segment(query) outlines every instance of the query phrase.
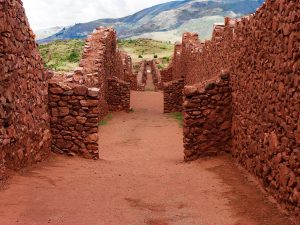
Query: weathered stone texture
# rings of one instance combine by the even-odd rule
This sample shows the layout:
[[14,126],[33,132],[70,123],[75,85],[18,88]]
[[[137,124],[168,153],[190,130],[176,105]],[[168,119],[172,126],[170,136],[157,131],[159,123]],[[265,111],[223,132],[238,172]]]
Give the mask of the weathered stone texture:
[[147,80],[146,62],[147,61],[142,61],[140,64],[140,68],[137,76],[137,83],[138,81],[137,87],[138,85],[137,90],[140,91],[145,91],[145,88]]
[[129,111],[130,109],[130,84],[117,78],[109,78],[108,81],[108,96],[107,101],[109,106],[109,110],[112,111]]
[[172,66],[168,66],[168,68],[162,70],[161,73],[161,81],[162,83],[167,82],[169,82],[173,80],[173,70]]
[[182,111],[183,97],[183,93],[184,81],[183,79],[179,79],[177,80],[172,81],[165,83],[163,83],[164,99],[164,113],[176,112],[180,112]]
[[229,83],[229,75],[223,75],[221,78],[209,80],[200,84],[199,86],[185,86],[184,91],[184,101],[183,105],[184,119],[184,125],[183,130],[184,136],[185,160],[192,160],[197,158],[200,156],[214,155],[222,151],[230,152],[231,148],[231,140],[232,114],[231,89]]
[[56,153],[81,156],[88,158],[99,159],[98,136],[98,129],[100,118],[99,101],[100,93],[98,88],[89,88],[83,85],[75,84],[53,79],[49,84],[49,101],[51,116],[52,149]]
[[[260,179],[264,186],[285,208],[299,214],[300,208],[300,160],[299,156],[300,146],[299,140],[300,94],[299,84],[300,76],[300,0],[291,1],[283,0],[266,0],[256,13],[240,20],[232,20],[226,17],[224,26],[215,26],[212,40],[201,43],[198,39],[196,34],[188,33],[184,35],[182,45],[177,44],[171,66],[173,79],[182,76],[186,85],[192,85],[204,82],[220,74],[224,71],[229,71],[231,77],[230,86],[232,90],[232,145],[231,152],[243,166]],[[211,104],[212,100],[206,104]]]
[[155,60],[151,60],[153,61],[149,61],[148,64],[150,65],[153,79],[153,83],[155,87],[155,89],[156,91],[162,89],[161,77],[161,73],[160,70],[159,70]]
[[19,169],[33,163],[38,162],[46,158],[50,151],[50,146],[51,140],[48,111],[47,82],[48,74],[44,70],[43,63],[37,49],[33,33],[29,26],[21,1],[17,0],[12,0],[8,1],[0,1],[0,179],[5,167],[12,169]]

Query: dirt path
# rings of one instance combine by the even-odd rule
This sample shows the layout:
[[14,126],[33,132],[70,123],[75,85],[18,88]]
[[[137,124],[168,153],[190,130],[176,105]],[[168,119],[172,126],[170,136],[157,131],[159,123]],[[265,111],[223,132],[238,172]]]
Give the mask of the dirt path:
[[146,68],[147,74],[147,79],[145,89],[147,91],[154,91],[155,89],[155,87],[153,83],[153,78],[151,66],[147,66]]
[[138,93],[134,92],[132,96],[134,110],[131,114],[121,113],[115,113],[108,125],[101,127],[101,160],[95,161],[53,155],[49,160],[11,179],[7,188],[0,192],[0,225],[7,225],[117,225],[269,225],[287,225],[291,224],[266,198],[256,185],[234,166],[233,161],[227,156],[203,159],[189,164],[183,163],[182,130],[175,121],[162,113],[162,94],[153,92]]

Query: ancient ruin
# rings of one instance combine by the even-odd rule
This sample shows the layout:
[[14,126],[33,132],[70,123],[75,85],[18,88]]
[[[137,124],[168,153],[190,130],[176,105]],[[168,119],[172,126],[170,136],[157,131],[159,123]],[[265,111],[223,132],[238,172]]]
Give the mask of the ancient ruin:
[[139,74],[134,74],[132,70],[132,60],[128,54],[118,50],[115,29],[99,27],[88,37],[79,68],[71,73],[62,75],[46,70],[37,49],[35,38],[25,15],[21,0],[0,1],[0,150],[0,180],[7,176],[7,169],[18,170],[46,159],[51,152],[97,160],[101,154],[99,123],[110,111],[130,111],[131,90],[145,91],[150,69],[155,91],[164,90],[164,113],[183,112],[184,119],[183,132],[185,161],[191,161],[200,157],[216,155],[221,152],[228,152],[245,168],[259,180],[264,188],[291,214],[299,218],[300,204],[300,41],[300,0],[266,0],[256,13],[240,19],[225,18],[225,25],[215,25],[212,40],[201,42],[196,33],[185,33],[181,44],[176,44],[172,60],[168,68],[160,71],[154,60],[141,62]]
[[[177,99],[181,92],[184,96],[183,108],[184,114],[184,143],[186,160],[196,159],[200,156],[222,151],[231,152],[238,162],[259,178],[265,189],[275,197],[284,208],[298,213],[300,208],[299,182],[300,154],[299,147],[300,117],[300,92],[299,87],[300,63],[299,59],[300,49],[300,36],[299,28],[300,14],[299,1],[275,1],[267,0],[255,13],[239,20],[225,18],[225,25],[215,25],[212,41],[200,42],[197,34],[191,33],[184,34],[181,44],[176,45],[173,61],[170,67],[162,73],[162,80],[169,81],[172,76],[171,84],[166,85],[165,94],[165,112],[176,111],[183,105]],[[185,88],[179,85],[181,76],[184,80]]]

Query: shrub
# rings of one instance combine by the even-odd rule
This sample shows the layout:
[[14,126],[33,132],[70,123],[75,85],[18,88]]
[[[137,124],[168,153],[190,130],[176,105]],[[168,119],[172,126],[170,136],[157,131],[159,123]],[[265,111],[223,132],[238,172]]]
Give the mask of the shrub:
[[154,58],[158,58],[158,57],[155,53]]
[[143,56],[141,55],[139,55],[138,58],[143,58]]

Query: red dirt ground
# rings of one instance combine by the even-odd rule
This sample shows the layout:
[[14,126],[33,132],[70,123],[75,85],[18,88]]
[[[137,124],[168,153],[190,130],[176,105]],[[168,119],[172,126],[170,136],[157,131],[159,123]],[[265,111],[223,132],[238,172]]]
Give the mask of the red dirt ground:
[[4,190],[0,191],[0,225],[7,225],[150,225],[288,225],[292,224],[267,197],[250,177],[236,166],[230,156],[223,156],[201,159],[191,163],[183,163],[183,156],[182,130],[174,119],[162,113],[163,105],[163,97],[161,93],[149,92],[132,92],[132,105],[135,111],[131,113],[114,113],[112,118],[106,126],[101,127],[101,160],[95,161],[53,155],[45,162],[12,177],[8,182]]

